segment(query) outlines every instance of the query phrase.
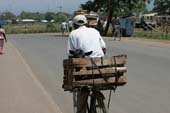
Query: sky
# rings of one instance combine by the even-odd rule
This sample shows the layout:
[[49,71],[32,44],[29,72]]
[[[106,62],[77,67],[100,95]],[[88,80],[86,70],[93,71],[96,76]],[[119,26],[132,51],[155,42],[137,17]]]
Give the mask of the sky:
[[[9,11],[15,14],[18,14],[23,11],[32,12],[41,12],[43,13],[49,11],[54,12],[58,12],[60,11],[69,13],[73,13],[73,11],[78,9],[80,8],[80,4],[83,4],[89,0],[0,0],[0,13],[4,12],[5,11]],[[63,8],[60,8],[61,7]]]
[[[66,12],[71,14],[72,13],[76,10],[80,8],[80,4],[83,4],[89,0],[0,0],[0,13],[4,12],[5,11],[9,11],[15,14],[21,14],[19,13],[23,11],[30,12],[39,12],[44,13],[49,11],[50,12],[60,12],[58,11]],[[151,5],[148,5],[148,9],[151,10],[153,8],[153,4],[149,4]],[[60,8],[61,7],[63,8]]]
[[147,8],[150,12],[154,7],[154,0],[152,0],[150,4],[147,4]]

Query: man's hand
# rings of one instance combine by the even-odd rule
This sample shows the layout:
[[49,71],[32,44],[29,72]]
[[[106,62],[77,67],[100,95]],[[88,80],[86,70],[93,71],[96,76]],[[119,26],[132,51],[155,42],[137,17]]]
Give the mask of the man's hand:
[[106,48],[104,48],[102,49],[104,54],[106,54]]

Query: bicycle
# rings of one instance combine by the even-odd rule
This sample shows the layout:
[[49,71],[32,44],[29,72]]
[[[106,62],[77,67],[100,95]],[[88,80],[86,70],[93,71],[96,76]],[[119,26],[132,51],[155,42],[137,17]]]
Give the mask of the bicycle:
[[[74,56],[69,56],[69,59],[65,59],[63,62],[64,69],[63,86],[64,90],[73,93],[73,103],[74,113],[108,113],[110,102],[112,90],[115,91],[117,87],[118,86],[122,86],[127,83],[126,82],[126,77],[122,75],[126,72],[126,67],[124,67],[124,66],[126,59],[126,55],[113,56],[108,58],[102,58],[104,57],[98,58],[86,58],[84,57],[89,55],[94,51],[92,51],[85,53],[81,50],[78,50],[74,51],[70,50],[69,52]],[[106,100],[105,96],[102,91],[106,91],[107,90],[111,91],[110,92],[108,100],[107,98]],[[108,102],[107,104],[106,106],[106,102]]]
[[112,30],[112,35],[114,40],[118,39],[120,41],[122,37],[122,35],[120,29],[120,25],[114,25],[113,32]]
[[[88,100],[86,104],[82,103],[84,104],[81,104],[86,106],[80,106],[79,104],[80,108],[82,108],[81,110],[83,109],[89,113],[108,113],[108,107],[106,105],[105,101],[105,97],[103,93],[96,87],[95,86],[89,87],[84,86],[86,87],[84,88],[88,88],[86,90],[86,95],[83,97],[87,99],[89,98],[89,102]],[[77,96],[79,92],[80,93],[78,90],[80,89],[74,89],[73,92],[73,102],[74,112],[76,113],[79,112],[77,113],[81,112],[76,110],[79,110],[77,109],[78,107],[78,100]]]
[[[103,94],[100,90],[100,88],[94,85],[92,86],[86,86],[78,87],[74,89],[73,90],[73,103],[74,111],[75,113],[79,112],[78,113],[82,112],[85,113],[87,111],[89,113],[108,113],[108,111],[106,105],[104,101],[105,100],[105,96]],[[70,50],[69,53],[73,55],[73,58],[84,58],[84,57],[89,55],[92,54],[92,51],[85,53],[81,50],[78,50],[74,51]],[[84,78],[76,78],[79,79],[86,79]],[[88,99],[89,97],[90,101],[89,103]],[[81,110],[79,111],[76,110]],[[80,99],[82,100],[79,100]],[[79,107],[81,108],[78,108]]]

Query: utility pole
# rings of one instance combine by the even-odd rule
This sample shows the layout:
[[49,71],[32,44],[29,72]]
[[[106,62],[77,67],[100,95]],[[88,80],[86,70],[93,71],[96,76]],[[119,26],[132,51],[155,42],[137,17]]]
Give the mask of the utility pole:
[[[62,5],[58,6],[59,10],[59,13],[62,13],[62,6],[60,6]],[[61,18],[63,22],[64,19],[63,14],[61,14]]]
[[62,12],[62,6],[58,6],[60,13]]

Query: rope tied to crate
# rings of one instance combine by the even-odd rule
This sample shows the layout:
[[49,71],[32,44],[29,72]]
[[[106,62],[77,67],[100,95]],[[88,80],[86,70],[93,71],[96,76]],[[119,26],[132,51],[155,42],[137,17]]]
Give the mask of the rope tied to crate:
[[[107,81],[107,77],[103,75],[103,74],[93,59],[94,58],[90,58],[92,67],[92,71],[93,79],[93,85],[94,83],[94,69],[97,69],[99,72],[102,78],[106,81]],[[101,57],[101,62],[103,65],[103,57]]]
[[116,89],[118,85],[117,85],[119,77],[120,77],[120,73],[117,69],[117,67],[116,56],[113,56],[114,60],[115,73],[115,86],[114,84],[113,89],[114,93]]
[[[112,61],[114,64],[110,64],[110,67],[112,67],[112,65],[114,65],[115,73],[115,82],[114,86],[111,86],[111,88],[108,101],[108,108],[109,108],[111,97],[112,89],[114,93],[117,88],[118,84],[117,85],[118,81],[119,77],[120,77],[120,73],[117,68],[116,56],[113,56],[113,61]],[[93,58],[91,58],[92,71],[93,85],[94,86],[95,86],[94,83],[94,69],[97,69],[101,75],[102,77],[102,79],[103,77],[106,82],[107,80],[107,76],[104,75],[99,68],[95,62]],[[101,63],[103,66],[103,57],[101,57]]]
[[115,94],[115,90],[116,90],[118,85],[117,85],[119,77],[120,77],[120,73],[117,69],[117,67],[116,56],[113,56],[114,61],[115,73],[115,85],[111,87],[113,88],[110,90],[108,102],[108,107],[109,109],[111,97],[112,89]]

